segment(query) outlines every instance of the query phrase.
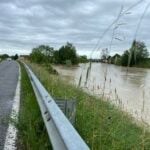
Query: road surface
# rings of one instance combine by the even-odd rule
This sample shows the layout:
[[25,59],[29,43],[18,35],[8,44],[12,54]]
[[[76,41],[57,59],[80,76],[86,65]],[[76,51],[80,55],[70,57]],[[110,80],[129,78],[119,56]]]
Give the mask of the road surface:
[[3,149],[6,136],[6,134],[8,126],[9,117],[11,113],[13,101],[18,80],[19,69],[18,64],[14,61],[10,60],[12,61],[4,61],[0,63],[0,150],[2,150]]

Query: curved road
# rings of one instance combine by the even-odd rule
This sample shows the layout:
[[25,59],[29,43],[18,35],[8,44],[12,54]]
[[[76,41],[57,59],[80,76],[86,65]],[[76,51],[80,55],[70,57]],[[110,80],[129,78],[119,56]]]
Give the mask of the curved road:
[[15,93],[18,80],[19,69],[18,64],[14,61],[4,61],[0,63],[0,150],[2,150],[5,142],[6,133],[7,131],[9,118],[12,108],[13,100]]

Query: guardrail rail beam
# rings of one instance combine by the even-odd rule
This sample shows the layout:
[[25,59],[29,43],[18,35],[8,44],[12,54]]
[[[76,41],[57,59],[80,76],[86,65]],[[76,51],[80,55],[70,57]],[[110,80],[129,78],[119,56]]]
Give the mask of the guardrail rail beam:
[[57,105],[54,100],[47,91],[35,75],[31,70],[25,63],[24,65],[25,67],[29,77],[36,96],[41,112],[43,120],[45,124],[52,146],[54,150],[89,150],[89,148],[82,138],[80,136],[78,133],[66,117]]

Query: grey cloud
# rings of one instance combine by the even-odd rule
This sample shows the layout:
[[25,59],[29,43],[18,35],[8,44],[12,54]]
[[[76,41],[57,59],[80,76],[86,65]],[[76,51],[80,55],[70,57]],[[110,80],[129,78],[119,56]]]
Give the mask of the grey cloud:
[[[90,1],[90,0],[28,0],[1,0],[0,3],[0,53],[3,53],[3,50],[7,50],[10,54],[15,53],[30,53],[32,48],[40,44],[48,44],[55,47],[57,49],[63,44],[68,41],[74,43],[77,48],[78,52],[82,54],[85,53],[89,54],[95,45],[98,40],[100,36],[106,29],[117,17],[122,5],[124,6],[123,10],[125,10],[139,0],[134,0],[132,1],[126,0],[123,5],[123,1],[117,0],[108,0],[110,1],[103,0],[99,1],[99,0]],[[139,5],[131,10],[130,9],[131,14],[123,16],[117,23],[126,23],[126,25],[120,27],[115,31],[115,36],[125,40],[122,41],[113,40],[112,48],[111,53],[117,52],[121,52],[129,47],[133,39],[136,27],[139,21],[139,16],[142,15],[143,9],[147,4],[149,0],[145,0]],[[145,41],[149,47],[150,37],[148,33],[150,22],[149,23],[150,16],[149,9],[144,18],[140,28],[138,32],[137,38],[140,40]],[[111,39],[114,26],[112,27],[102,40],[99,47],[109,47]]]

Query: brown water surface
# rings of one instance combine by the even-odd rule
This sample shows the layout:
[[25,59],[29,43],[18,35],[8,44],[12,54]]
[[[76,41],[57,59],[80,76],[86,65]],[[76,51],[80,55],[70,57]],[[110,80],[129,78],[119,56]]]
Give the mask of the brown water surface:
[[[99,63],[92,63],[92,66],[89,78],[87,83],[85,86],[86,77],[86,73],[88,65],[89,64],[81,64],[77,67],[73,67],[55,66],[54,67],[64,79],[78,85],[80,77],[82,73],[82,79],[81,86],[89,92],[98,96],[102,96],[104,92],[106,97],[110,98],[112,102],[128,112],[133,115],[136,119],[141,120],[141,119],[150,124],[150,69],[134,68],[129,68],[127,72],[127,68],[123,67],[118,67],[118,66]],[[106,77],[106,81],[105,83],[105,79]]]

